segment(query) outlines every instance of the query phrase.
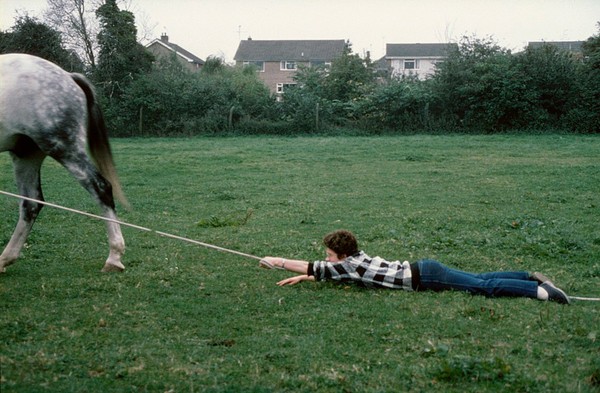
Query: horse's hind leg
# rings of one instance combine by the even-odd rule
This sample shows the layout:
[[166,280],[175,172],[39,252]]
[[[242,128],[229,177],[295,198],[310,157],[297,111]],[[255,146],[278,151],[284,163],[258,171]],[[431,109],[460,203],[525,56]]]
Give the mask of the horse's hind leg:
[[[57,158],[69,172],[73,174],[80,183],[92,196],[102,208],[104,217],[113,220],[117,220],[117,218],[111,184],[101,175],[91,163],[85,154],[82,152],[76,155],[73,155],[68,159]],[[121,261],[123,255],[125,250],[125,243],[121,232],[120,225],[115,222],[107,221],[107,227],[109,246],[109,255],[102,270],[104,272],[121,271],[125,268]]]
[[[29,153],[25,154],[20,154],[18,150],[10,154],[13,160],[14,170],[17,187],[19,194],[31,198],[43,201],[40,178],[40,169],[45,156],[38,148],[29,146],[33,150]],[[37,217],[43,205],[38,203],[26,200],[20,200],[19,218],[17,224],[9,242],[0,256],[0,272],[3,272],[5,267],[13,263],[18,258]]]

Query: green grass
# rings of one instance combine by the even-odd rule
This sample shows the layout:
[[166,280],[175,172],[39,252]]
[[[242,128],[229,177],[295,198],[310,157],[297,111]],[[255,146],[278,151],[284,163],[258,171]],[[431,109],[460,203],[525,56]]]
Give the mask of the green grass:
[[[20,260],[0,276],[0,387],[2,392],[89,391],[116,392],[365,392],[598,391],[600,387],[600,303],[578,301],[569,306],[527,299],[493,299],[452,292],[424,293],[363,289],[326,283],[306,283],[281,289],[274,284],[288,273],[258,269],[255,261],[124,227],[127,249],[124,274],[100,274],[108,250],[102,222],[47,207],[41,214]],[[322,235],[339,227],[354,230],[367,253],[393,259],[435,258],[457,268],[472,271],[541,270],[571,295],[600,296],[600,138],[593,136],[545,136],[462,136],[146,139],[114,139],[113,147],[125,191],[134,209],[119,212],[124,221],[256,255],[274,255],[313,260],[323,258]],[[84,190],[51,159],[42,168],[46,200],[95,213],[99,211]],[[0,243],[7,243],[17,218],[17,201],[0,195]],[[15,192],[8,154],[0,154],[0,189]]]

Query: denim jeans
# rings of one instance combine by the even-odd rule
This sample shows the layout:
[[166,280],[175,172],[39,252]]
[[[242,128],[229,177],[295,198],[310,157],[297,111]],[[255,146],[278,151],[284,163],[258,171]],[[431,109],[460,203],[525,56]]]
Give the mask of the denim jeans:
[[430,290],[439,291],[452,289],[462,291],[466,291],[472,294],[478,294],[490,297],[511,296],[517,296],[537,298],[537,293],[538,283],[529,278],[529,273],[524,271],[506,272],[494,272],[477,274],[465,272],[447,267],[441,263],[433,260],[421,260],[417,262],[420,275],[420,281],[417,290]]

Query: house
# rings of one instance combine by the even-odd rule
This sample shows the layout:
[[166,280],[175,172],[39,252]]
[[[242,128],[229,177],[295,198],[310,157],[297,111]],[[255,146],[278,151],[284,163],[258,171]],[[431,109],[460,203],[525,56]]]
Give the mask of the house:
[[448,55],[449,50],[458,48],[457,44],[439,43],[408,43],[404,44],[386,44],[386,53],[382,61],[394,77],[405,76],[415,76],[421,79],[425,79],[429,76],[434,74],[436,63],[443,61]]
[[162,34],[160,39],[155,39],[145,46],[156,58],[171,56],[171,55],[175,54],[177,60],[183,64],[188,69],[195,72],[200,70],[204,64],[203,60],[176,44],[169,42],[169,38],[166,34]]
[[300,65],[308,66],[329,65],[336,58],[342,55],[346,45],[345,40],[254,40],[250,38],[241,41],[234,57],[237,66],[254,65],[257,69],[259,77],[269,88],[271,92],[280,96],[284,91],[286,87],[295,84],[294,77]]
[[579,59],[583,58],[583,50],[582,46],[585,41],[538,41],[534,42],[528,42],[528,49],[535,49],[543,47],[545,45],[550,45],[555,47],[559,49],[570,53]]

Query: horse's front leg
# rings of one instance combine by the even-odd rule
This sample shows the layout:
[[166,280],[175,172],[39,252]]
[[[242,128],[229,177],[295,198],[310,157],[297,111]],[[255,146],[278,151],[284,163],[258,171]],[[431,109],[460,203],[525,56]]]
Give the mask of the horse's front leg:
[[[61,162],[66,168],[94,198],[101,208],[105,217],[110,220],[117,220],[117,218],[111,184],[106,180],[92,164],[87,157],[84,150],[82,148],[81,151],[66,157],[60,157]],[[109,255],[102,270],[104,272],[119,272],[124,270],[125,268],[121,260],[125,250],[125,242],[118,223],[107,221],[107,230],[109,246]]]
[[[42,204],[26,200],[20,200],[19,219],[11,238],[0,256],[0,272],[5,272],[5,267],[15,262],[18,258],[37,217],[43,206]],[[11,152],[13,162],[16,182],[18,191],[20,195],[38,200],[43,201],[40,178],[40,171],[41,165],[45,156],[38,150],[26,156],[21,156]]]
[[[121,259],[125,251],[125,243],[121,231],[120,224],[113,222],[107,222],[107,228],[109,247],[109,255],[101,272],[122,272],[125,268],[121,260]],[[112,220],[118,220],[114,209],[106,208],[104,216]]]

